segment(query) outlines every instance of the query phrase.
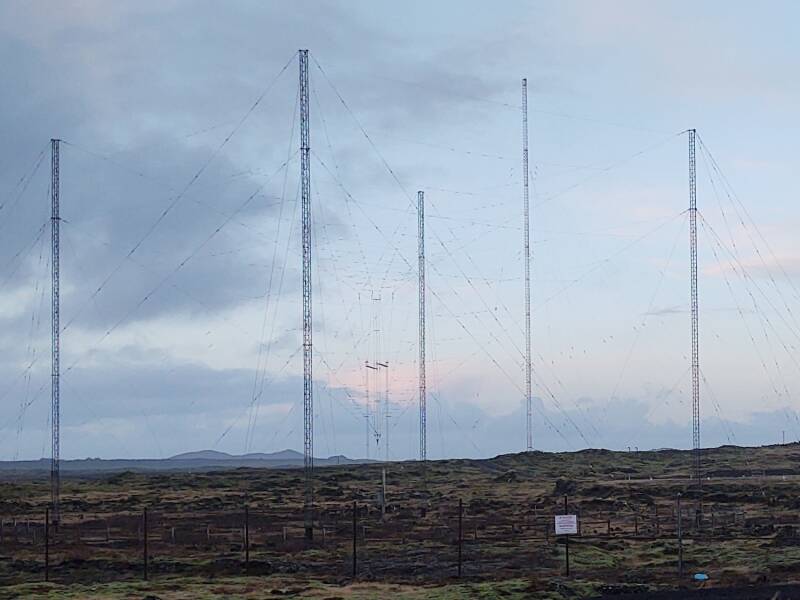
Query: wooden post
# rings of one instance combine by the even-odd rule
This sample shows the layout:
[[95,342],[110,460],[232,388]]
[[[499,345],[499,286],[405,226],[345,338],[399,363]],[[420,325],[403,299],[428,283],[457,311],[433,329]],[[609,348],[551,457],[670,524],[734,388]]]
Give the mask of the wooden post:
[[352,560],[352,578],[355,579],[357,571],[357,523],[358,519],[357,508],[357,503],[354,499],[353,504],[353,533]]
[[386,513],[386,470],[384,467],[382,470],[382,485],[381,508],[381,519],[385,521]]
[[660,535],[660,522],[658,510],[658,506],[656,503],[655,508],[655,520],[656,536]]
[[678,561],[679,577],[683,579],[683,557],[682,534],[682,522],[681,499],[681,494],[678,492],[677,499],[677,506],[676,510],[677,516],[677,524],[678,550]]
[[249,505],[245,504],[244,511],[244,539],[245,561],[245,568],[249,570],[249,511],[248,506]]
[[460,578],[462,574],[462,552],[463,530],[463,500],[459,498],[458,532],[458,577]]
[[143,577],[146,582],[148,578],[148,512],[146,506],[143,510]]
[[45,581],[49,583],[49,529],[50,511],[48,506],[45,513]]
[[[570,574],[569,555],[569,535],[565,535],[565,574],[568,578]],[[568,498],[565,494],[564,499],[564,514],[568,514]]]

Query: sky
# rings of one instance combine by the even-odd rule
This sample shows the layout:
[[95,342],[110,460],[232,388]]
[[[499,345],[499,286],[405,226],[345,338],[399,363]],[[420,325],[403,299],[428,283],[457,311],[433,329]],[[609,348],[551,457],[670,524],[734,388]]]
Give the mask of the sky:
[[688,129],[696,128],[702,444],[767,444],[800,439],[796,394],[800,387],[800,280],[795,142],[798,126],[796,3],[595,1],[483,2],[291,1],[28,2],[4,0],[0,10],[0,319],[0,460],[38,458],[50,454],[50,138],[60,138],[61,258],[61,457],[165,457],[202,448],[238,453],[302,449],[303,394],[299,174],[298,49],[309,48],[314,342],[315,455],[407,459],[418,455],[417,191],[424,191],[426,214],[428,458],[486,457],[525,449],[523,190],[521,80],[527,78],[531,192],[534,447],[539,450],[686,448],[692,445],[689,298]]

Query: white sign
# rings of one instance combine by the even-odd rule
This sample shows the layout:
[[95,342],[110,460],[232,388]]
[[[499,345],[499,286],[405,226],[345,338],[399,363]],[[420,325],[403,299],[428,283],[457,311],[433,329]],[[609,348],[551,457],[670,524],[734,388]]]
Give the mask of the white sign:
[[577,535],[577,516],[574,514],[566,514],[564,515],[555,515],[555,535]]

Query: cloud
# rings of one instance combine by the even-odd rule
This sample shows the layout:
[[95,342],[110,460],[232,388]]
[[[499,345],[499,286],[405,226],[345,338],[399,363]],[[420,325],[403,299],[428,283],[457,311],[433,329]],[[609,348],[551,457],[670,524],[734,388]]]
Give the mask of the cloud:
[[[320,444],[358,456],[363,445],[363,360],[377,356],[392,363],[398,456],[414,456],[417,331],[415,191],[426,188],[429,273],[429,369],[432,391],[430,440],[434,455],[485,455],[521,448],[519,397],[522,295],[519,79],[529,77],[531,154],[537,175],[534,197],[570,188],[570,202],[553,202],[534,212],[534,299],[556,299],[534,312],[534,346],[553,370],[544,374],[562,406],[541,395],[540,447],[565,449],[583,442],[577,428],[598,445],[641,434],[638,421],[653,398],[642,390],[684,363],[685,331],[653,323],[632,357],[640,363],[617,396],[641,399],[597,414],[601,389],[612,388],[645,306],[654,317],[678,313],[686,298],[685,279],[666,277],[656,305],[650,293],[674,237],[672,226],[625,251],[618,237],[636,238],[685,206],[685,148],[676,141],[587,180],[585,175],[653,144],[653,130],[677,131],[696,118],[732,131],[731,99],[774,101],[775,112],[747,115],[763,131],[783,131],[796,103],[796,84],[786,80],[793,52],[744,53],[746,60],[730,60],[727,22],[686,21],[680,8],[623,3],[610,11],[585,2],[542,5],[511,3],[501,11],[484,4],[377,3],[371,2],[218,3],[178,1],[118,5],[86,0],[48,6],[12,1],[0,6],[0,54],[7,93],[0,100],[0,231],[0,406],[9,415],[11,440],[21,406],[26,406],[24,450],[35,456],[46,440],[49,363],[48,141],[62,137],[62,299],[65,453],[113,456],[118,448],[103,432],[113,432],[129,453],[176,452],[211,445],[231,426],[221,445],[240,451],[249,430],[259,450],[299,447],[300,260],[295,49],[311,47],[314,330]],[[793,278],[791,202],[767,233]],[[255,432],[249,427],[254,373],[268,352],[271,378]],[[740,165],[774,164],[775,156],[755,156],[749,138],[728,142]],[[659,424],[653,440],[683,440],[683,425]],[[607,438],[591,438],[594,422],[608,414],[618,421]],[[236,126],[288,60],[289,66],[242,125]],[[41,155],[42,162],[22,197],[15,186]],[[751,348],[746,339],[731,342],[719,360]],[[705,287],[704,315],[724,302]],[[737,389],[724,402],[746,406],[750,392]],[[781,205],[772,197],[758,207],[778,211]],[[11,455],[20,448],[7,439],[0,451]],[[724,333],[734,328],[730,320],[713,324]],[[747,262],[748,271],[761,278],[758,264]],[[749,18],[735,24],[749,33]]]

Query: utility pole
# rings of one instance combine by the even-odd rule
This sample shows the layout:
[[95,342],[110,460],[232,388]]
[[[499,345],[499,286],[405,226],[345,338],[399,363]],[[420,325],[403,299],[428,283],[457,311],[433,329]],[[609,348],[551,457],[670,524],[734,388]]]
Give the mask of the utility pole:
[[420,460],[424,462],[427,458],[426,437],[427,426],[426,411],[426,359],[425,352],[426,348],[425,333],[426,329],[425,322],[426,297],[425,274],[424,200],[424,192],[419,190],[417,194],[418,206],[418,242],[419,310],[419,421]]
[[300,116],[301,188],[302,222],[302,273],[303,319],[304,409],[304,474],[305,478],[304,513],[305,536],[307,540],[313,539],[313,387],[312,373],[313,357],[312,334],[312,288],[311,255],[312,242],[310,168],[309,80],[308,67],[308,49],[300,49],[299,55]]
[[700,378],[699,361],[698,290],[697,239],[696,167],[695,143],[696,133],[695,128],[688,131],[689,137],[689,202],[690,232],[690,264],[691,286],[691,360],[692,382],[693,434],[693,446],[694,474],[697,481],[698,488],[702,485],[701,468],[700,426],[699,403],[699,382]]
[[523,173],[524,221],[525,307],[525,374],[526,396],[526,451],[531,452],[533,448],[532,409],[531,323],[531,311],[530,307],[531,295],[530,272],[530,218],[529,195],[528,128],[527,93],[527,81],[525,77],[522,81],[522,95]]
[[52,277],[51,334],[51,497],[53,523],[57,525],[60,520],[60,215],[59,211],[60,195],[60,139],[51,139],[51,273]]

